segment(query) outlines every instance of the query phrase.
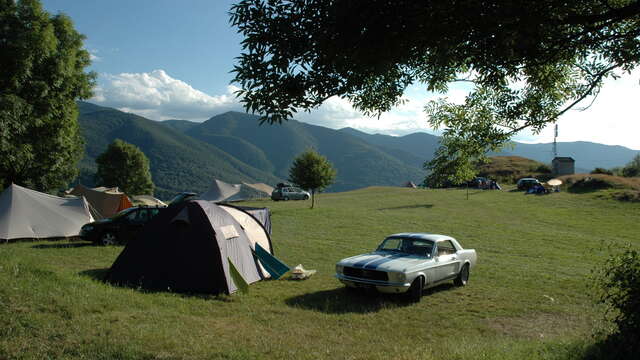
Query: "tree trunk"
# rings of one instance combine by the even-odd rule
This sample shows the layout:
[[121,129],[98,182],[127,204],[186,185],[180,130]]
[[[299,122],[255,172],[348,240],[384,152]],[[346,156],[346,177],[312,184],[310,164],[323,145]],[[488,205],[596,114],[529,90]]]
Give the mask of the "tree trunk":
[[314,208],[315,196],[315,189],[311,189],[311,197],[312,201],[311,208],[312,209]]

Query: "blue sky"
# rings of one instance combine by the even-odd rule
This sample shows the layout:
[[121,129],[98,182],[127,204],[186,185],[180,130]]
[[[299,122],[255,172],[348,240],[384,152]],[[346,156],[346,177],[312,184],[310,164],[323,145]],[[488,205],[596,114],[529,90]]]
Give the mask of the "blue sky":
[[[228,110],[243,110],[233,95],[235,88],[230,82],[233,76],[230,72],[235,58],[241,51],[241,36],[229,25],[228,12],[233,0],[189,0],[185,1],[153,0],[43,0],[44,9],[52,13],[63,12],[71,17],[77,29],[86,36],[85,46],[91,53],[94,60],[91,69],[99,74],[95,97],[89,101],[99,104],[138,114],[154,120],[161,120],[174,118],[201,121]],[[637,101],[640,97],[640,70],[615,81],[607,81],[594,105],[584,111],[571,111],[559,120],[560,141],[590,141],[613,145],[622,145],[640,151],[640,121]],[[297,120],[332,128],[353,127],[366,132],[400,135],[418,131],[432,132],[422,111],[426,101],[435,97],[420,86],[412,86],[405,94],[408,102],[377,119],[366,117],[353,109],[347,100],[332,97],[317,110],[297,116]],[[540,134],[522,133],[514,139],[526,142],[552,142],[554,130],[550,127]],[[463,100],[466,90],[461,86],[453,86],[446,96],[453,100]]]

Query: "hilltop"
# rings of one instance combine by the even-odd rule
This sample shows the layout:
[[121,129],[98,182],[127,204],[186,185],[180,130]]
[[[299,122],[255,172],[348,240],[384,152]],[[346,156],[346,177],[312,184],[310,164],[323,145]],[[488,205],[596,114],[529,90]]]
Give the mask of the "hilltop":
[[551,170],[548,165],[542,163],[537,161],[518,156],[494,156],[489,158],[489,162],[478,167],[479,172],[478,175],[484,177],[496,180],[500,183],[515,183],[518,179],[526,177],[534,177],[543,180],[551,178]]
[[[156,196],[166,199],[181,191],[205,192],[214,177],[229,182],[263,182],[273,185],[288,178],[288,170],[295,156],[308,148],[314,148],[333,163],[338,173],[335,183],[326,190],[330,192],[351,190],[368,186],[399,186],[408,181],[421,184],[425,176],[424,162],[430,160],[439,145],[439,136],[423,133],[416,133],[398,137],[378,134],[369,134],[350,128],[336,130],[292,120],[279,125],[260,125],[257,116],[239,112],[229,112],[214,116],[201,123],[176,119],[157,122],[140,116],[85,102],[79,102],[79,121],[86,143],[86,153],[80,165],[81,175],[78,180],[86,185],[92,185],[95,168],[94,160],[116,137],[138,146],[150,158],[152,176],[157,188]],[[509,155],[512,160],[483,168],[486,174],[501,181],[540,173],[535,171],[551,160],[545,144],[516,144],[514,148],[497,155]],[[623,147],[579,142],[575,143],[559,143],[558,148],[576,152],[576,171],[587,171],[597,166],[607,168],[626,164],[637,152]],[[526,157],[540,162],[526,164],[516,156],[526,152]],[[498,166],[506,166],[502,171]]]
[[213,178],[233,183],[246,182],[262,182],[273,185],[288,178],[288,170],[295,156],[309,148],[314,148],[329,159],[338,171],[337,180],[327,191],[341,191],[373,185],[399,185],[407,181],[419,182],[423,176],[423,170],[406,162],[391,151],[366,142],[356,137],[326,128],[298,122],[294,120],[282,125],[259,126],[257,116],[236,112],[228,112],[214,117],[202,123],[197,123],[181,120],[158,122],[136,115],[84,102],[79,102],[79,122],[85,141],[85,156],[80,163],[81,175],[78,181],[91,186],[95,169],[95,158],[106,149],[109,143],[118,138],[138,146],[150,160],[152,176],[157,188],[156,196],[166,199],[181,191],[204,192],[210,185]]

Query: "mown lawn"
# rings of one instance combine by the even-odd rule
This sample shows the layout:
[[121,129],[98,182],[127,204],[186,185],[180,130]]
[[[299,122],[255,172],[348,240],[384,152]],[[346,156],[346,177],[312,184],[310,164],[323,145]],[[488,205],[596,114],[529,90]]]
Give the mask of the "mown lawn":
[[[639,247],[640,204],[598,199],[588,194],[557,193],[546,196],[523,195],[517,192],[472,192],[468,201],[463,190],[426,190],[395,188],[370,188],[356,191],[318,196],[317,209],[308,209],[309,202],[295,201],[286,202],[256,201],[248,204],[272,208],[273,240],[276,255],[292,266],[300,263],[319,272],[308,281],[279,280],[252,284],[249,293],[218,297],[150,292],[109,286],[99,280],[123,247],[97,247],[80,242],[19,242],[0,245],[0,358],[40,359],[404,359],[580,359],[591,343],[594,330],[601,327],[602,309],[595,308],[589,294],[589,274],[608,254],[607,247],[630,243]],[[479,260],[465,289],[446,285],[427,291],[421,303],[408,303],[403,297],[346,291],[333,275],[336,260],[373,249],[387,234],[407,231],[440,233],[455,236],[464,247],[477,249]]]

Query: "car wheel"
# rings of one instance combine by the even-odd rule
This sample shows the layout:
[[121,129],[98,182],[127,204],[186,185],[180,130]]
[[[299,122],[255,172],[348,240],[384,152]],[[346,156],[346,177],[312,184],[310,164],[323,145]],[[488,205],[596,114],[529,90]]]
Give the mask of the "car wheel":
[[424,288],[424,281],[422,277],[418,276],[412,283],[409,289],[409,296],[411,301],[414,302],[420,302]]
[[288,201],[290,199],[286,196],[284,197],[283,198],[284,201]]
[[116,245],[117,243],[117,238],[115,234],[111,232],[106,232],[102,235],[100,243],[105,246]]
[[468,282],[470,273],[468,264],[465,264],[458,275],[454,281],[455,286],[466,286]]
[[305,195],[304,198],[304,200],[308,200],[310,198],[309,195]]

